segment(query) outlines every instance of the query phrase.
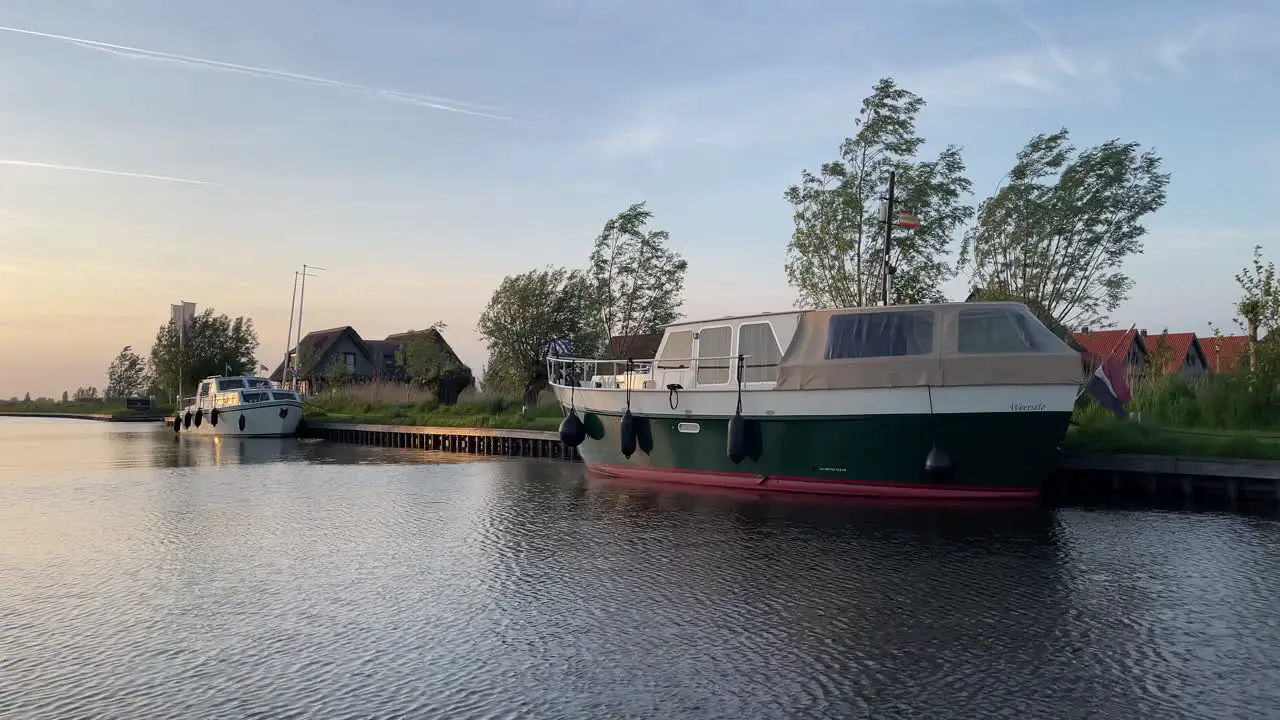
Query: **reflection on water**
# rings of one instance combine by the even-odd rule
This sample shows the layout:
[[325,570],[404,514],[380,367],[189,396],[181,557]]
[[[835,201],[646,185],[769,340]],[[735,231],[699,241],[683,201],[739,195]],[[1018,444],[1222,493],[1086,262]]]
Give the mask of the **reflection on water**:
[[459,456],[292,440],[191,438],[147,426],[0,419],[0,717],[381,717],[766,718],[793,717],[1261,717],[1280,710],[1280,527],[1272,520],[1226,515],[923,505],[672,488],[585,477],[581,465]]

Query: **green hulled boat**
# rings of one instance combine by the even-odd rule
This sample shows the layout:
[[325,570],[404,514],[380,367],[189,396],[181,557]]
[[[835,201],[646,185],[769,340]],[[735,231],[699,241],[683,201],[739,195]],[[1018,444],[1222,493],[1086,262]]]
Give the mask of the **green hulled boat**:
[[590,472],[609,476],[781,491],[902,497],[1011,499],[1035,497],[1054,463],[1083,377],[1081,357],[1043,325],[1025,306],[1017,303],[953,303],[947,304],[796,311],[685,322],[666,327],[655,358],[625,361],[562,357],[547,358],[553,388],[566,413],[561,437],[577,447]]

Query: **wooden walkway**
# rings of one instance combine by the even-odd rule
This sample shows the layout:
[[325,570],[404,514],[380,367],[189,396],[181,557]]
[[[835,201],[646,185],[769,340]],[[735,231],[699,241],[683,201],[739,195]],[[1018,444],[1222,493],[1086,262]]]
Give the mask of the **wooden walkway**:
[[1062,465],[1050,482],[1050,490],[1062,496],[1098,495],[1149,500],[1180,498],[1185,501],[1196,499],[1218,499],[1233,503],[1244,500],[1264,500],[1270,502],[1280,502],[1280,461],[1122,454],[1104,455],[1069,455],[1064,455]]
[[466,428],[308,422],[305,427],[305,435],[331,441],[388,447],[443,451],[480,455],[546,458],[570,461],[581,461],[577,450],[562,443],[557,432],[487,428]]

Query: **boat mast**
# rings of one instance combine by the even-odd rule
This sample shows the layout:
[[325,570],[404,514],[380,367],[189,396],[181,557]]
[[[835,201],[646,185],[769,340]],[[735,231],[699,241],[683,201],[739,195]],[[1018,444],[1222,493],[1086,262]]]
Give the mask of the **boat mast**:
[[[307,277],[314,277],[314,275],[308,275],[308,270],[325,270],[325,268],[314,266],[309,266],[304,264],[301,271],[302,281],[301,292],[298,303],[298,313],[297,336],[299,347],[303,336],[301,333],[306,280]],[[294,352],[293,375],[293,384],[290,389],[297,390],[298,375],[300,360],[300,348]]]
[[290,316],[285,355],[281,368],[282,372],[281,384],[287,384],[287,380],[289,365],[289,354],[293,346],[293,336],[295,307],[297,299],[298,279],[299,272],[295,271],[294,276],[293,293],[291,297],[291,303]]

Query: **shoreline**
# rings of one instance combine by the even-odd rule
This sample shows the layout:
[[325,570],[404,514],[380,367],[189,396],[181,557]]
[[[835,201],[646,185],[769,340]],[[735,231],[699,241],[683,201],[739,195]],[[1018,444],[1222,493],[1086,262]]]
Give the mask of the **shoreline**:
[[[1280,460],[1196,455],[1098,451],[1068,447],[1062,451],[1060,465],[1051,471],[1045,494],[1054,496],[1105,495],[1137,495],[1150,498],[1173,494],[1185,498],[1208,495],[1234,502],[1254,498],[1280,502]],[[559,461],[582,462],[578,451],[561,443],[558,432],[523,428],[402,425],[311,420],[304,427],[300,435],[340,443],[480,455],[554,459]],[[0,416],[75,419],[108,422],[171,422],[163,415],[114,415],[106,413],[0,412]]]
[[123,413],[119,414],[105,413],[73,413],[33,411],[0,411],[0,418],[9,417],[68,419],[74,419],[107,422],[161,422],[164,418],[164,414],[133,414]]

